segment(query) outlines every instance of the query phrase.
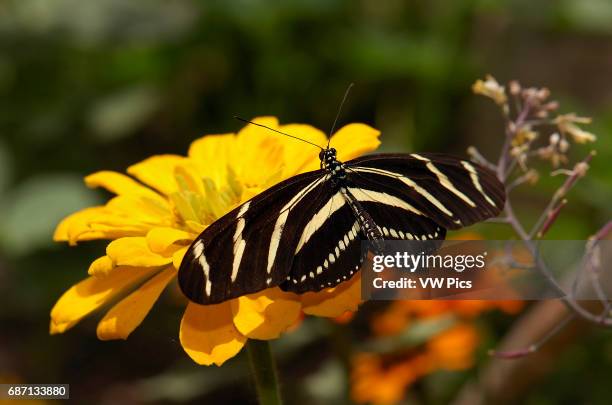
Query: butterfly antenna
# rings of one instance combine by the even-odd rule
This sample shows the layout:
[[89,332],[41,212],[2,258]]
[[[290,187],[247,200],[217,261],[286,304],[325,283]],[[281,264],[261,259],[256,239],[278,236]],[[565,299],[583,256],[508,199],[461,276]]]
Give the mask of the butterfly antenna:
[[261,127],[269,130],[289,137],[295,139],[305,142],[314,146],[322,150],[324,149],[320,146],[314,143],[309,141],[289,134],[275,129],[262,124],[257,123],[237,116],[234,116],[234,118],[240,121]]
[[336,126],[343,107],[353,86],[354,86],[354,83],[350,83],[346,90],[344,94],[344,96],[340,104],[335,118],[333,124],[329,133],[328,138],[327,148],[329,148],[329,144],[331,139],[331,137],[334,132]]

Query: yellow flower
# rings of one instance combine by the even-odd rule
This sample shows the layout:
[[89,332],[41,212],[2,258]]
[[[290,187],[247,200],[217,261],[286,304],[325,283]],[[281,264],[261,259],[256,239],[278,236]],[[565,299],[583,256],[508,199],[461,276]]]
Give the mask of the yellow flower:
[[507,102],[507,98],[504,86],[500,85],[493,76],[487,75],[485,80],[477,80],[472,86],[472,90],[475,94],[479,94],[492,99],[495,103],[499,105],[503,105]]
[[[86,316],[110,303],[115,303],[98,324],[97,334],[100,339],[126,339],[144,319],[165,288],[175,279],[179,265],[189,245],[200,232],[222,215],[278,182],[294,175],[319,168],[318,152],[312,146],[252,125],[248,125],[236,134],[207,135],[191,143],[187,156],[169,155],[154,156],[128,168],[131,177],[116,172],[102,171],[85,177],[88,187],[102,187],[117,195],[103,206],[87,208],[65,218],[56,229],[53,239],[74,245],[78,242],[99,239],[111,240],[104,255],[90,263],[88,277],[65,292],[51,311],[50,333],[54,334],[66,331]],[[204,365],[221,364],[238,353],[248,339],[274,339],[300,320],[302,313],[326,317],[337,317],[348,311],[355,311],[360,301],[360,280],[358,276],[334,288],[300,295],[284,292],[276,287],[215,305],[203,306],[188,302],[180,327],[180,341],[187,354],[196,362]],[[379,132],[365,124],[350,124],[337,131],[331,139],[331,146],[338,150],[338,159],[346,161],[377,148]],[[298,124],[280,125],[275,117],[260,117],[254,121],[298,136],[320,145],[325,145],[327,141],[324,133],[311,126]]]
[[557,125],[562,133],[570,135],[576,143],[581,143],[594,142],[597,137],[593,134],[580,128],[577,124],[589,124],[592,122],[591,118],[577,116],[573,113],[557,116],[553,122]]

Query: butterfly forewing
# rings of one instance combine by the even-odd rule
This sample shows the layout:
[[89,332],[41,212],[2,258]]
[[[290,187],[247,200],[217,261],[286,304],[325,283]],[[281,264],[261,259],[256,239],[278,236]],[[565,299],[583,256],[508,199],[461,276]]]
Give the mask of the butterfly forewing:
[[347,162],[349,180],[359,187],[381,190],[406,202],[438,224],[449,229],[456,229],[498,215],[504,205],[505,197],[504,189],[493,173],[474,163],[441,154],[427,154],[397,155],[382,154],[368,156]]
[[296,230],[306,219],[310,211],[310,205],[316,201],[326,185],[324,171],[315,171],[296,176],[274,186],[233,210],[212,224],[197,237],[186,253],[179,270],[179,284],[183,292],[190,300],[203,304],[217,303],[242,295],[255,292],[281,283],[289,272],[293,258]]

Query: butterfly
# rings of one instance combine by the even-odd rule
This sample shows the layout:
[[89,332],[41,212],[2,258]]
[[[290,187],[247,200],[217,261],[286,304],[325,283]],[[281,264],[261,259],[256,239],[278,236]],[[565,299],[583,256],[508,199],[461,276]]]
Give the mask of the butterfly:
[[179,268],[178,281],[184,295],[198,304],[214,304],[272,287],[299,294],[333,287],[351,278],[358,272],[368,253],[361,245],[361,241],[368,241],[373,250],[382,249],[385,240],[443,241],[448,229],[454,230],[499,215],[505,203],[505,189],[494,173],[481,165],[448,155],[435,153],[389,154],[372,154],[345,162],[338,161],[334,147],[319,148],[320,169],[296,175],[275,185],[234,209],[207,227],[193,242],[187,251]]

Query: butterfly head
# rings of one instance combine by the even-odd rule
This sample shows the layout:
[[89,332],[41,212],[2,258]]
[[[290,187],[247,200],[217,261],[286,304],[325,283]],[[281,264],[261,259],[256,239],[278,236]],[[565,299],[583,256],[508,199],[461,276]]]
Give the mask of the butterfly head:
[[319,154],[319,158],[324,165],[327,166],[331,165],[335,160],[336,162],[336,149],[334,148],[327,148],[322,150]]
[[345,173],[344,166],[341,162],[337,160],[336,155],[336,148],[328,148],[323,150],[319,154],[319,158],[321,161],[321,167],[331,173],[333,177],[337,179],[341,179],[345,177]]

